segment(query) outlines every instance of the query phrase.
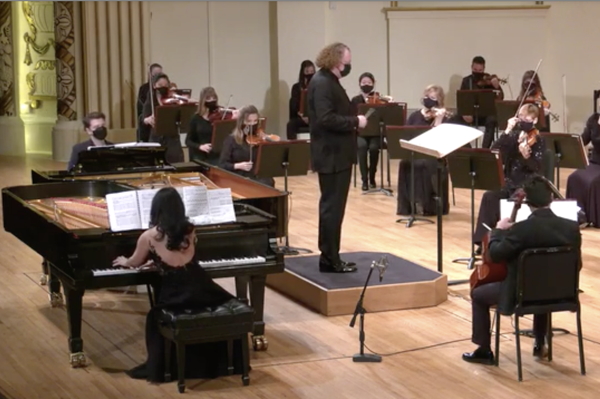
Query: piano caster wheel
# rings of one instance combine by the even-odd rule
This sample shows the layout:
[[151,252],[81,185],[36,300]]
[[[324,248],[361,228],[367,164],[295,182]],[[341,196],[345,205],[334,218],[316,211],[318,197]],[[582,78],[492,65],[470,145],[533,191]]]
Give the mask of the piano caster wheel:
[[48,277],[46,274],[42,274],[39,281],[40,285],[45,286],[43,285],[47,285]]
[[62,293],[51,293],[50,296],[50,303],[52,307],[59,307],[63,305],[64,303],[64,301]]
[[86,366],[86,357],[84,353],[82,352],[79,352],[75,353],[71,353],[70,356],[70,364],[72,368],[81,368]]
[[268,348],[268,342],[266,338],[267,337],[260,335],[262,336],[254,336],[252,337],[253,343],[253,347],[254,351],[266,351]]

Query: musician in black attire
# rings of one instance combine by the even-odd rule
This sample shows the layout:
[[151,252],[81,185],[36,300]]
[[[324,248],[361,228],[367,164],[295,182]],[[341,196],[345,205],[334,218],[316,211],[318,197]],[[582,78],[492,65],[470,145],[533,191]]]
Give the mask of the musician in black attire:
[[[170,164],[184,162],[184,156],[179,135],[172,137],[167,137],[163,135],[158,135],[155,129],[155,118],[153,114],[153,108],[158,107],[164,99],[168,97],[170,82],[168,76],[164,74],[160,74],[153,77],[154,94],[148,97],[144,105],[143,113],[141,117],[146,129],[150,131],[149,138],[149,142],[155,142],[166,148],[166,161]],[[153,99],[154,105],[151,104]]]
[[[140,117],[142,116],[144,106],[149,96],[149,92],[151,84],[151,79],[155,76],[162,74],[162,65],[155,63],[150,66],[150,74],[149,81],[141,85],[138,91],[136,106],[137,113],[136,116],[137,120],[141,121]],[[138,122],[138,141],[147,142],[149,139],[149,129],[144,129],[144,123]]]
[[[369,187],[376,188],[375,178],[381,145],[381,141],[379,136],[375,136],[367,137],[357,136],[358,156],[358,160],[362,181],[362,190],[367,191]],[[366,103],[369,96],[380,95],[374,91],[375,85],[375,77],[369,72],[364,72],[359,78],[360,94],[352,98],[351,102],[358,112],[358,105]],[[370,158],[368,163],[367,156]]]
[[[197,239],[194,230],[194,225],[187,220],[183,202],[178,192],[171,186],[158,191],[153,199],[150,212],[150,228],[139,237],[135,251],[130,258],[121,256],[113,261],[113,266],[140,269],[156,269],[161,276],[160,287],[155,306],[148,312],[146,320],[146,335],[147,361],[126,373],[134,379],[146,379],[151,382],[163,382],[165,370],[165,340],[159,332],[159,318],[163,309],[176,310],[214,308],[231,301],[234,297],[213,281],[198,263],[195,248]],[[228,374],[227,341],[223,342],[186,345],[186,378],[212,378]],[[241,374],[241,341],[234,344],[234,371]],[[177,376],[176,351],[172,343],[171,369]]]
[[73,146],[71,155],[68,163],[67,170],[71,170],[77,165],[79,154],[86,151],[89,147],[110,145],[114,144],[104,139],[107,137],[106,118],[104,114],[100,112],[92,112],[84,117],[83,124],[85,131],[89,136],[89,140],[77,144]]
[[[492,232],[488,250],[492,261],[497,263],[507,262],[508,274],[505,281],[485,284],[475,288],[471,293],[473,322],[472,340],[478,347],[474,352],[463,354],[462,359],[468,362],[494,365],[494,355],[491,349],[490,318],[490,306],[497,305],[502,314],[509,315],[513,313],[516,301],[518,257],[524,250],[534,248],[546,248],[558,246],[570,246],[581,250],[581,235],[578,223],[555,215],[550,209],[553,193],[541,177],[534,177],[525,185],[526,201],[532,212],[530,218],[517,223],[510,223],[508,218],[501,220]],[[535,338],[533,355],[539,358],[547,357],[547,349],[545,340],[548,324],[548,314],[534,315],[533,327]]]
[[[535,127],[539,114],[539,108],[533,104],[525,104],[519,109],[518,117],[509,119],[507,128],[493,145],[492,148],[500,151],[504,166],[505,184],[501,190],[495,191],[486,191],[483,195],[480,206],[477,224],[473,239],[476,244],[480,245],[484,236],[488,230],[483,226],[483,222],[493,229],[500,218],[500,200],[509,198],[514,192],[518,188],[535,175],[541,174],[545,145],[541,136],[537,134],[535,143],[528,145],[527,138],[527,133],[537,133]],[[476,252],[481,253],[481,247]]]
[[274,187],[275,183],[273,177],[261,178],[257,177],[253,169],[256,160],[257,152],[256,146],[250,146],[247,141],[247,136],[252,135],[256,135],[259,127],[259,114],[258,110],[255,106],[251,105],[240,109],[235,130],[225,139],[220,156],[219,165],[222,168],[267,185]]
[[[291,96],[289,102],[289,120],[287,124],[287,140],[296,140],[300,129],[308,127],[308,116],[300,113],[301,93],[302,90],[307,88],[308,84],[315,73],[315,66],[313,62],[309,60],[304,60],[301,64],[298,80],[292,87],[291,92]],[[303,111],[307,114],[307,109]]]
[[[426,216],[437,215],[437,171],[438,163],[436,159],[418,159],[414,161],[415,203],[415,214],[422,214]],[[434,127],[444,123],[452,122],[452,117],[444,107],[445,94],[442,87],[438,85],[430,85],[425,88],[422,99],[423,109],[413,112],[408,118],[406,126],[429,126]],[[398,194],[397,215],[411,215],[411,164],[410,160],[401,160],[399,164],[398,179]],[[448,174],[446,170],[443,177],[443,187],[444,193],[443,214],[448,214],[449,210],[448,183]]]
[[321,195],[319,205],[319,248],[321,252],[319,266],[321,272],[353,272],[357,270],[355,264],[342,261],[339,256],[342,224],[351,180],[352,165],[356,162],[357,148],[355,135],[357,128],[366,126],[366,117],[357,116],[344,89],[338,80],[348,75],[351,69],[351,51],[344,43],[334,43],[321,50],[315,64],[320,68],[310,82],[308,88],[308,112],[310,128],[311,161],[313,171],[318,172]]
[[218,109],[218,97],[214,87],[206,87],[201,90],[197,113],[192,116],[186,139],[186,145],[188,148],[190,161],[197,160],[207,162],[213,165],[218,165],[219,154],[212,151],[212,140],[213,126],[209,119],[209,115]]
[[[461,85],[460,90],[495,90],[497,94],[497,100],[504,100],[504,93],[500,85],[499,79],[497,77],[493,77],[489,82],[484,79],[485,69],[485,59],[479,55],[473,58],[471,68],[472,70],[472,74],[463,78]],[[483,148],[489,148],[494,139],[494,135],[497,124],[497,120],[495,116],[488,116],[486,117],[478,117],[478,124],[485,126],[485,130],[482,145]],[[472,124],[475,123],[474,116],[462,116],[462,123]]]

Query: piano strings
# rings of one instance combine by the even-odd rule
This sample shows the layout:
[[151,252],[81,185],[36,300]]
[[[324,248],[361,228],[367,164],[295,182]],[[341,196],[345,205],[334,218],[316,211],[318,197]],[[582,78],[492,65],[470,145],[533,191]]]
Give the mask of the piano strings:
[[107,207],[104,198],[89,197],[85,198],[68,198],[54,198],[48,199],[27,201],[30,206],[48,216],[68,229],[101,228],[109,229],[109,223]]

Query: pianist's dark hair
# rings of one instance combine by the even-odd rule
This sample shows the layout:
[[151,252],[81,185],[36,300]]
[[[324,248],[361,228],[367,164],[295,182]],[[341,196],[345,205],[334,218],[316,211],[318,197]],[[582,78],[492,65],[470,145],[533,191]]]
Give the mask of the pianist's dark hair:
[[194,231],[194,225],[188,221],[185,215],[185,208],[180,195],[174,187],[166,187],[159,190],[154,197],[152,203],[150,213],[150,226],[155,227],[159,234],[157,240],[161,240],[166,236],[167,239],[166,248],[171,251],[189,248],[190,243],[188,237]]
[[97,119],[101,119],[105,120],[106,118],[105,114],[101,112],[92,112],[88,114],[83,118],[83,124],[85,129],[90,128],[91,122],[93,120]]

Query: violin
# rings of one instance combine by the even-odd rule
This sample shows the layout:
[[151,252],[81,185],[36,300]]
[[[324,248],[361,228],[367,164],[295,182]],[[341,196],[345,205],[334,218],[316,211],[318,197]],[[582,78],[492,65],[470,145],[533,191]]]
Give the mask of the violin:
[[[426,112],[428,113],[429,117],[434,118],[437,116],[437,112],[441,109],[435,107],[430,109]],[[455,115],[452,112],[445,110],[444,118],[451,118]]]
[[[470,277],[470,284],[471,292],[478,287],[490,283],[503,281],[507,275],[507,267],[506,262],[502,262],[496,263],[491,260],[489,253],[489,246],[491,235],[491,231],[488,231],[482,241],[482,263],[478,264]],[[515,201],[509,222],[514,223],[518,212],[525,198],[525,191],[522,189],[517,189],[514,194],[513,197]]]
[[213,123],[213,122],[221,120],[229,120],[233,119],[233,112],[236,108],[231,107],[227,108],[219,106],[217,109],[209,113],[208,118],[209,122]]
[[549,111],[550,104],[547,100],[543,99],[542,92],[537,90],[535,93],[526,97],[525,101],[534,103],[542,110],[550,116],[554,122],[559,122],[559,116],[555,113]]
[[250,135],[246,135],[246,140],[247,144],[251,146],[255,146],[261,143],[266,142],[278,142],[282,139],[277,135],[272,135],[266,134],[261,128],[254,134]]
[[374,93],[369,95],[365,98],[365,103],[368,104],[386,104],[392,101],[392,97],[390,96],[383,96],[381,95],[377,92]]
[[506,84],[508,81],[508,79],[504,79],[500,78],[495,74],[484,73],[482,78],[475,84],[478,86],[492,86],[492,82],[491,82],[494,78],[498,79],[499,83],[502,84]]

